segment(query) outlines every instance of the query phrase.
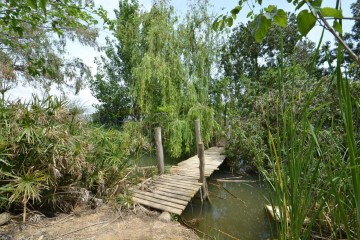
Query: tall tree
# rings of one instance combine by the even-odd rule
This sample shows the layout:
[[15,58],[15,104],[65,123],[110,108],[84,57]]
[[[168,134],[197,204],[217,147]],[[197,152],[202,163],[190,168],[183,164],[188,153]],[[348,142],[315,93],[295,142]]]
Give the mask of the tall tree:
[[142,15],[138,1],[119,1],[119,10],[115,10],[116,19],[113,21],[114,25],[113,35],[115,40],[107,39],[107,46],[104,48],[106,56],[102,56],[97,62],[98,66],[96,77],[90,83],[90,87],[94,96],[101,102],[96,106],[97,112],[95,115],[96,120],[102,124],[118,125],[126,119],[131,118],[140,119],[140,114],[137,102],[132,93],[135,82],[133,74],[133,68],[139,64],[144,53],[143,40],[141,29]]
[[[114,118],[119,114],[124,118],[131,116],[148,127],[161,126],[166,140],[167,148],[173,156],[179,156],[185,150],[190,151],[193,139],[192,134],[193,118],[202,118],[203,127],[209,131],[204,132],[204,142],[208,144],[213,133],[214,124],[213,111],[209,106],[208,86],[212,76],[212,68],[215,58],[216,34],[211,29],[212,18],[207,14],[207,1],[199,1],[189,7],[190,9],[183,20],[176,15],[173,8],[168,2],[163,0],[155,1],[149,11],[141,12],[137,1],[130,1],[122,0],[117,15],[115,37],[115,43],[108,42],[107,57],[102,59],[102,64],[99,69],[98,77],[92,84],[92,90],[101,102],[97,109],[104,112],[112,112]],[[121,109],[121,105],[111,104],[111,102],[119,102],[126,99],[131,103],[123,105],[128,111]],[[113,106],[117,106],[113,111],[106,111]],[[124,87],[127,91],[121,91]]]
[[[228,101],[235,107],[251,108],[249,99],[242,99],[250,95],[248,93],[244,95],[244,91],[250,91],[253,96],[257,96],[262,94],[270,88],[277,88],[277,81],[269,81],[262,77],[270,68],[278,68],[280,64],[280,58],[283,57],[283,64],[288,66],[297,65],[304,67],[306,69],[311,62],[312,53],[314,52],[314,43],[306,39],[300,40],[297,28],[295,15],[291,15],[287,26],[283,28],[276,25],[271,26],[266,37],[261,42],[257,42],[252,33],[255,27],[253,23],[249,22],[246,24],[241,23],[233,29],[228,42],[222,47],[221,64],[224,74],[230,99]],[[283,45],[282,54],[281,51]]]

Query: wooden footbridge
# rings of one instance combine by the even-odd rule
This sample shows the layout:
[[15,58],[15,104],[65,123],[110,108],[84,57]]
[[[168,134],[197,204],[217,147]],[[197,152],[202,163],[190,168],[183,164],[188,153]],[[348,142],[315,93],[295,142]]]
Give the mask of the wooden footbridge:
[[[206,186],[206,180],[204,181],[205,177],[210,176],[223,162],[226,155],[222,155],[223,151],[223,147],[213,147],[201,152],[204,154],[199,154],[179,163],[175,166],[171,167],[170,173],[164,174],[143,183],[139,186],[132,189],[134,202],[157,209],[180,215],[187,205],[197,192]],[[203,194],[203,191],[199,191]]]

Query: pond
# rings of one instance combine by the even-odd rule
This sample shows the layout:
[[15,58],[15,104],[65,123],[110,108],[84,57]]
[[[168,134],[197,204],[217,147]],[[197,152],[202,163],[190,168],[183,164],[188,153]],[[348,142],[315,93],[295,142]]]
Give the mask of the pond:
[[[151,166],[156,166],[157,164],[156,152],[155,151],[142,155],[136,156],[134,155],[130,158],[133,164],[135,164],[140,167]],[[166,166],[170,166],[175,165],[182,161],[187,159],[192,156],[196,154],[192,153],[185,155],[178,158],[172,157],[166,151],[164,154],[164,165]]]
[[267,188],[260,182],[258,176],[247,176],[236,178],[244,181],[242,182],[218,182],[217,179],[232,178],[234,179],[234,175],[223,169],[219,171],[214,172],[208,180],[209,197],[210,201],[206,201],[202,204],[200,198],[196,197],[191,201],[181,216],[184,223],[201,231],[200,236],[206,238],[202,232],[214,239],[232,239],[251,240],[272,239],[274,235],[275,227],[270,215],[266,212],[264,206],[267,202],[266,198],[267,194]]

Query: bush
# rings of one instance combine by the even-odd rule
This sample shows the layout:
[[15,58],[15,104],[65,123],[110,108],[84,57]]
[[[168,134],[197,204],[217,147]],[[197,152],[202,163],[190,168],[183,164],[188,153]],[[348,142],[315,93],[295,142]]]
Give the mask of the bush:
[[[101,196],[114,194],[112,190],[124,179],[124,170],[128,165],[128,157],[134,150],[126,142],[130,138],[126,134],[114,129],[106,129],[99,127],[95,127],[82,120],[79,109],[70,108],[66,101],[55,97],[50,97],[46,99],[40,99],[34,96],[32,101],[28,103],[17,102],[9,103],[0,101],[0,176],[1,180],[0,187],[0,205],[2,209],[21,205],[24,213],[24,220],[27,207],[31,207],[35,209],[44,209],[68,211],[78,202],[90,193],[86,189],[90,190],[94,195]],[[141,144],[137,144],[136,149],[148,147],[149,143],[144,138]]]

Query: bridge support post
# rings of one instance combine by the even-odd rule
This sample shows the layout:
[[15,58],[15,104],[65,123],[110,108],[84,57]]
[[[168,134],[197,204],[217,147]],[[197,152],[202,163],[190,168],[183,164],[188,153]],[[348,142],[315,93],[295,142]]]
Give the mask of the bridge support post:
[[195,127],[196,141],[197,153],[199,152],[198,145],[198,144],[202,143],[200,123],[200,120],[198,119],[196,120],[195,121]]
[[164,160],[163,147],[162,142],[161,129],[160,127],[156,127],[155,130],[155,136],[156,150],[157,160],[158,174],[160,175],[164,173]]
[[205,162],[204,149],[204,145],[202,142],[201,133],[201,129],[200,120],[198,119],[196,120],[195,121],[195,126],[196,142],[197,150],[199,161],[199,165],[200,175],[199,182],[202,183],[202,187],[201,190],[202,194],[201,195],[201,199],[202,201],[207,199],[208,197],[208,191],[207,184],[205,176]]
[[198,155],[200,162],[199,166],[200,172],[200,177],[199,182],[202,183],[202,201],[207,199],[208,197],[208,189],[206,180],[205,175],[205,160],[204,149],[204,145],[203,143],[199,143],[198,146]]

